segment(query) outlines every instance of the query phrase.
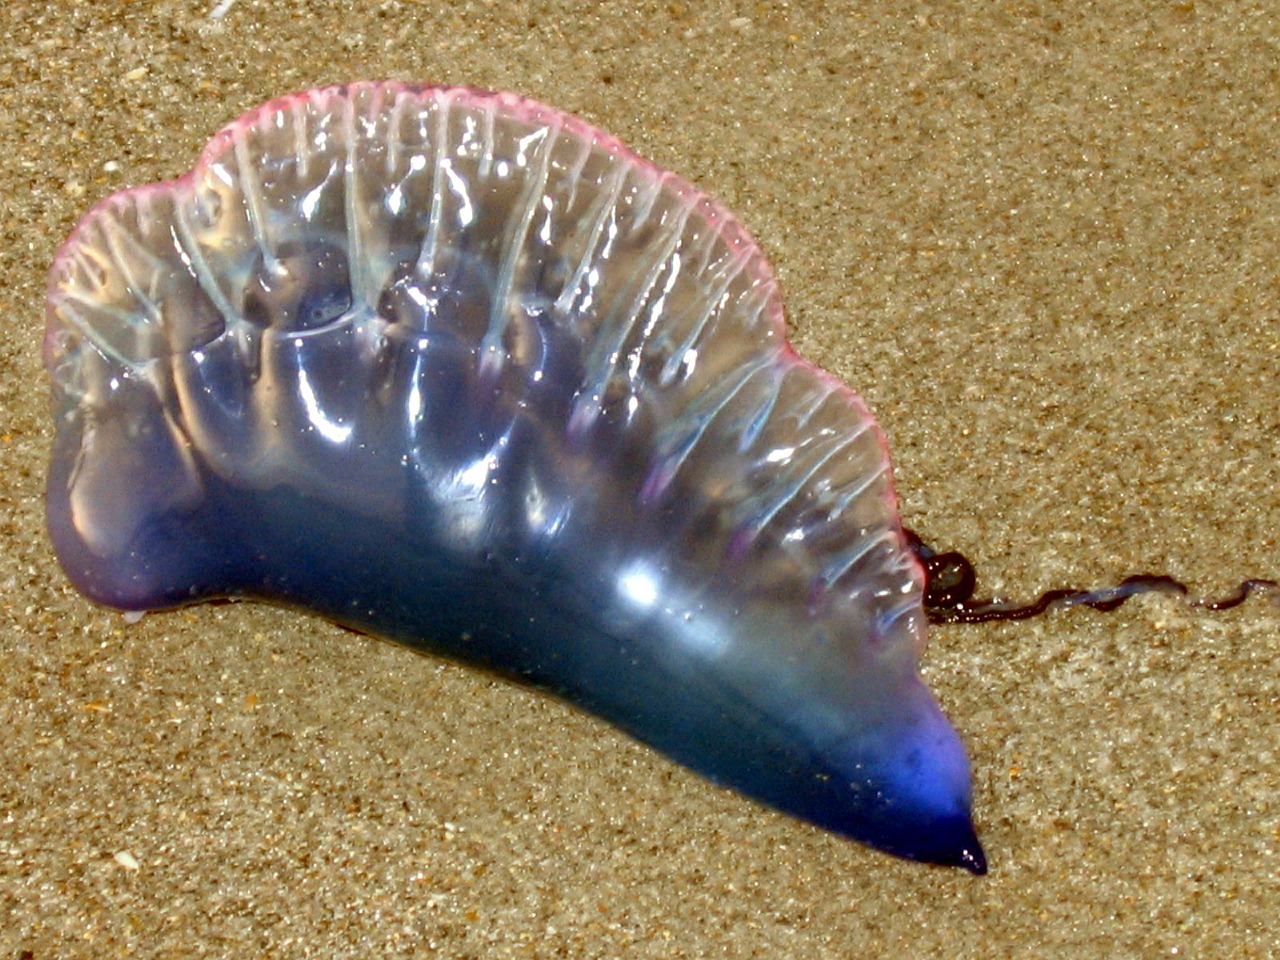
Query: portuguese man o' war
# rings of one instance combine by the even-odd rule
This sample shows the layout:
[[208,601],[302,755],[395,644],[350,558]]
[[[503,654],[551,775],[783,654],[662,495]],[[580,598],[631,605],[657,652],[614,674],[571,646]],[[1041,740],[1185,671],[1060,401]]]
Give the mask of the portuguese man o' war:
[[[58,253],[50,273],[45,360],[52,379],[57,430],[47,489],[48,525],[62,568],[91,600],[134,613],[218,598],[254,598],[314,611],[340,624],[464,662],[563,697],[713,780],[789,814],[905,858],[987,870],[972,823],[970,773],[963,746],[916,672],[927,623],[1020,619],[1057,604],[1112,609],[1139,592],[1187,592],[1170,577],[1140,574],[1104,590],[1051,590],[1029,604],[975,597],[976,573],[963,555],[935,550],[899,523],[885,441],[864,403],[847,387],[797,356],[787,343],[779,289],[764,255],[730,212],[680,178],[658,169],[583,121],[518,96],[452,88],[363,83],[283,97],[253,110],[215,136],[186,177],[109,196],[84,218]],[[1206,608],[1223,609],[1277,583],[1254,578]]]
[[693,770],[781,811],[902,857],[986,871],[972,820],[970,770],[961,741],[916,672],[927,629],[921,544],[908,541],[898,517],[885,441],[864,403],[846,386],[798,357],[787,344],[779,289],[764,255],[735,218],[714,200],[580,120],[520,97],[465,89],[365,83],[283,97],[255,109],[216,135],[187,176],[113,195],[88,213],[51,267],[45,352],[58,424],[47,489],[48,526],[61,564],[76,587],[94,601],[127,611],[164,609],[212,598],[248,597],[291,606],[543,689],[607,720]]

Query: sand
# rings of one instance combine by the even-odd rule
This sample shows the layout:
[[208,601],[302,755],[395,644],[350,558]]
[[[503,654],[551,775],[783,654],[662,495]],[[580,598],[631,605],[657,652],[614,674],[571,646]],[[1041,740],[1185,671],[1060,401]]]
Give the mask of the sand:
[[923,669],[972,750],[978,822],[993,868],[986,878],[896,861],[782,817],[701,781],[598,723],[543,698],[297,614],[249,604],[198,607],[130,623],[79,598],[64,581],[43,531],[41,491],[51,428],[40,356],[44,273],[56,246],[91,203],[117,189],[181,174],[210,133],[252,105],[284,92],[361,77],[511,88],[586,117],[735,208],[778,267],[797,348],[852,383],[875,409],[892,443],[904,520],[932,542],[969,553],[989,590],[1026,598],[1051,585],[1108,583],[1137,570],[1174,573],[1199,593],[1224,594],[1245,576],[1280,576],[1280,404],[1280,23],[1267,3],[629,3],[9,2],[0,7],[0,305],[0,472],[0,957],[1013,957],[1263,957],[1280,955],[1280,608],[1257,599],[1229,613],[1209,613],[1172,598],[1146,597],[1110,615],[1072,609],[1024,623],[936,628]]

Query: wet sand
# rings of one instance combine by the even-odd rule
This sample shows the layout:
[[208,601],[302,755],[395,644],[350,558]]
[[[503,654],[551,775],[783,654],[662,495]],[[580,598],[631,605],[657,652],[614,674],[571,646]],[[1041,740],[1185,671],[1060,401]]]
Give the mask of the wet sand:
[[1280,23],[1265,5],[1105,3],[1044,13],[1034,5],[912,4],[342,4],[241,0],[207,4],[6,4],[0,12],[1,333],[0,728],[0,957],[547,957],[1263,957],[1279,953],[1280,609],[1258,599],[1219,615],[1164,597],[1143,598],[1112,614],[1063,610],[1030,622],[935,629],[924,671],[972,751],[978,823],[993,868],[986,878],[895,861],[780,816],[712,786],[561,704],[296,614],[250,604],[207,606],[128,622],[79,598],[63,580],[42,529],[41,488],[51,428],[40,355],[44,274],[56,246],[91,203],[117,189],[183,173],[210,133],[251,106],[283,92],[364,77],[511,88],[587,118],[733,207],[770,255],[781,277],[797,349],[852,383],[874,408],[892,443],[904,520],[931,542],[972,556],[989,591],[1025,598],[1059,584],[1106,584],[1137,571],[1173,573],[1198,593],[1225,594],[1246,576],[1280,576],[1280,246]]

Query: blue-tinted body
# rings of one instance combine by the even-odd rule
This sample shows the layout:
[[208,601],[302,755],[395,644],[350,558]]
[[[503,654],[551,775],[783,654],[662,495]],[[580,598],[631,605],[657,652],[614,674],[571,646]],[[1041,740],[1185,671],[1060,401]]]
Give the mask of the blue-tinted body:
[[[579,122],[523,101],[464,92],[368,85],[268,105],[214,141],[193,178],[98,209],[67,244],[51,277],[49,363],[55,378],[59,427],[49,479],[49,527],[65,570],[88,597],[122,609],[155,609],[226,595],[284,603],[547,690],[611,722],[691,768],[786,812],[908,858],[986,869],[970,820],[969,769],[958,739],[915,673],[924,627],[919,571],[900,534],[881,436],[856,396],[788,351],[768,265],[722,209]],[[275,151],[302,141],[316,154],[281,161]]]

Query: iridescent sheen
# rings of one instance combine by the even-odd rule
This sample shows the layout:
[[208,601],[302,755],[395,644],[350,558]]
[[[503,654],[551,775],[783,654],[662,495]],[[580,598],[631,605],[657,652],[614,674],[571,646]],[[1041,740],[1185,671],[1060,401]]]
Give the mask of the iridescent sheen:
[[986,869],[970,819],[971,785],[963,746],[916,673],[925,634],[921,570],[900,530],[884,439],[863,403],[843,384],[802,360],[787,346],[780,293],[764,255],[727,209],[578,119],[507,93],[366,83],[284,97],[254,110],[215,136],[188,176],[111,196],[85,216],[51,267],[46,348],[58,426],[48,485],[48,524],[62,566],[92,600],[124,610],[162,609],[215,597],[251,597],[295,607],[547,690],[603,718],[700,773],[788,813],[907,858]]

